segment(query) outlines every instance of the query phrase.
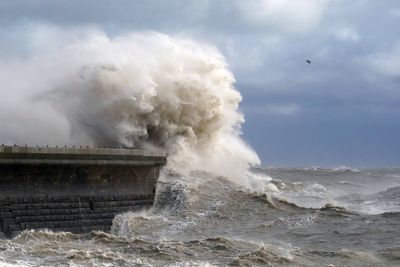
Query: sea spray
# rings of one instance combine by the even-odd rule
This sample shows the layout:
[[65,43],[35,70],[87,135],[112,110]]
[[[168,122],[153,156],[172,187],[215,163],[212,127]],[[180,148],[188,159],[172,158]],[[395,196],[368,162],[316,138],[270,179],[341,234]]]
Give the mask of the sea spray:
[[[257,155],[240,137],[242,124],[244,119],[238,108],[242,96],[234,87],[234,78],[224,58],[216,48],[208,44],[152,32],[128,34],[111,38],[104,33],[97,30],[75,33],[67,32],[65,40],[59,30],[55,35],[50,28],[45,37],[41,35],[32,39],[45,39],[46,42],[36,40],[35,49],[29,57],[18,60],[19,79],[27,78],[32,91],[21,90],[30,94],[23,106],[39,106],[42,110],[39,115],[33,117],[26,112],[31,124],[34,119],[46,120],[47,115],[50,119],[39,132],[40,138],[29,136],[38,130],[24,131],[20,128],[18,132],[28,132],[26,140],[43,140],[47,127],[49,138],[56,132],[50,125],[54,121],[63,131],[56,141],[71,145],[117,146],[149,149],[166,151],[169,155],[167,167],[181,173],[193,170],[204,170],[231,178],[241,183],[245,183],[248,167],[260,163]],[[13,142],[22,141],[23,137],[16,135]],[[6,130],[2,130],[2,135],[7,135]],[[11,118],[2,119],[9,123]]]

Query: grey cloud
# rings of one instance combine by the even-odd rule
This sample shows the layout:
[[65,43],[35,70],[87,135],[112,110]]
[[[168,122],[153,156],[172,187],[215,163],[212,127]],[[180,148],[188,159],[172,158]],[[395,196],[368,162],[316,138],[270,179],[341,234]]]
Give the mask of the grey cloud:
[[337,39],[345,41],[351,41],[355,42],[359,41],[360,37],[360,36],[357,31],[353,28],[349,27],[344,27],[334,30],[334,35],[335,35]]
[[0,21],[4,24],[11,24],[17,20],[49,21],[57,24],[74,25],[85,23],[101,24],[111,30],[132,29],[156,29],[168,31],[193,30],[228,32],[240,32],[244,34],[251,32],[278,32],[283,30],[287,32],[302,32],[318,25],[329,0],[299,0],[295,2],[270,0],[251,0],[247,1],[233,0],[193,0],[189,1],[181,0],[159,1],[140,0],[136,1],[120,0],[111,1],[101,0],[91,0],[83,1],[73,0],[69,1],[53,0],[33,0],[27,1],[18,0],[11,2],[0,2]]
[[376,72],[395,77],[400,77],[400,41],[389,49],[384,51],[380,51],[368,57],[369,61],[368,63],[370,64],[372,69]]
[[[319,135],[315,142],[328,151],[332,151],[332,161],[337,161],[346,145],[351,145],[351,140],[364,137],[374,143],[364,145],[377,152],[375,159],[381,162],[395,162],[393,147],[400,149],[399,143],[394,138],[400,134],[397,124],[400,119],[400,93],[399,89],[400,57],[399,1],[395,0],[372,1],[358,0],[332,0],[328,1],[308,0],[291,1],[261,0],[242,1],[216,0],[186,1],[182,0],[160,1],[95,0],[82,1],[34,0],[26,1],[0,1],[0,55],[4,57],[16,53],[27,54],[33,47],[29,36],[35,27],[45,24],[63,28],[97,27],[114,36],[122,32],[142,30],[152,30],[190,37],[215,44],[227,58],[237,80],[237,86],[244,96],[242,107],[248,121],[244,132],[251,143],[255,143],[266,162],[286,162],[296,162],[289,155],[296,155],[306,151],[307,135],[292,139],[304,143],[296,145],[294,141],[287,145],[278,138],[289,138],[288,128],[313,135]],[[341,130],[342,137],[350,141],[341,145],[334,128],[353,127],[352,123],[360,128],[351,131]],[[382,128],[381,136],[389,141],[379,147],[379,140],[374,139],[376,126]],[[324,151],[320,149],[308,157],[308,162],[319,158]],[[288,116],[279,108],[286,105],[294,107]],[[272,126],[274,134],[258,137],[259,132],[267,133]],[[270,138],[269,146],[263,146],[261,138]],[[310,59],[313,64],[306,64],[305,59]],[[373,162],[374,157],[370,155],[369,162]],[[365,153],[369,148],[359,149]],[[354,152],[354,157],[363,152]],[[388,155],[381,155],[386,149]],[[274,160],[274,154],[281,155]],[[322,129],[319,124],[330,130]]]
[[243,14],[246,22],[261,27],[274,27],[277,31],[296,32],[303,32],[309,30],[314,27],[317,26],[330,0],[309,0],[287,1],[265,0],[250,0],[248,1],[235,1],[236,5],[239,9],[239,12]]

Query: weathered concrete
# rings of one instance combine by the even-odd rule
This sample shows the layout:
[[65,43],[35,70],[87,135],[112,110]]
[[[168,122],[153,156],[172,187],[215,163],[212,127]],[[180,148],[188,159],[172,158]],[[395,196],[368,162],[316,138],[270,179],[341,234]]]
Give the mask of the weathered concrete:
[[0,228],[7,236],[27,228],[45,228],[67,230],[78,232],[94,229],[108,230],[115,214],[123,211],[139,209],[153,204],[155,188],[161,167],[166,163],[166,155],[162,153],[131,149],[89,148],[43,148],[0,146]]

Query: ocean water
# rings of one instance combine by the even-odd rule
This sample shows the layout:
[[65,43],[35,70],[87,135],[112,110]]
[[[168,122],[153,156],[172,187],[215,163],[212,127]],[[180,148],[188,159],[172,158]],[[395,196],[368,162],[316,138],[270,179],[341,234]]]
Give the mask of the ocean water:
[[116,216],[110,233],[98,232],[75,234],[64,232],[55,233],[47,230],[35,231],[26,231],[11,239],[0,238],[0,266],[285,266],[400,266],[400,168],[382,169],[354,169],[348,168],[326,169],[316,167],[312,168],[283,168],[253,169],[251,176],[263,184],[262,189],[256,191],[240,187],[226,178],[202,172],[192,172],[189,176],[165,171],[159,181],[154,207],[150,209],[135,213],[127,213]]

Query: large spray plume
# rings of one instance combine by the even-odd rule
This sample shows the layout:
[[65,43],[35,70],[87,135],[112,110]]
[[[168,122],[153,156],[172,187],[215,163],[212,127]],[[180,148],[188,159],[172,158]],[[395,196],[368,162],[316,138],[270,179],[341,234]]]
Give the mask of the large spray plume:
[[[1,108],[3,112],[15,115],[0,115],[2,125],[1,136],[9,141],[21,143],[35,141],[41,143],[60,143],[111,147],[118,146],[162,150],[169,154],[169,167],[179,170],[204,170],[227,176],[242,177],[249,166],[259,163],[257,155],[240,139],[240,127],[243,122],[243,116],[237,109],[242,96],[234,87],[234,79],[223,57],[215,47],[183,38],[176,38],[156,33],[137,33],[111,38],[101,32],[97,31],[84,34],[80,33],[78,38],[69,38],[68,42],[36,43],[36,52],[24,59],[12,60],[2,64],[0,69],[4,76],[7,71],[18,80],[11,83],[15,88],[12,104]],[[2,88],[2,95],[11,88]]]

